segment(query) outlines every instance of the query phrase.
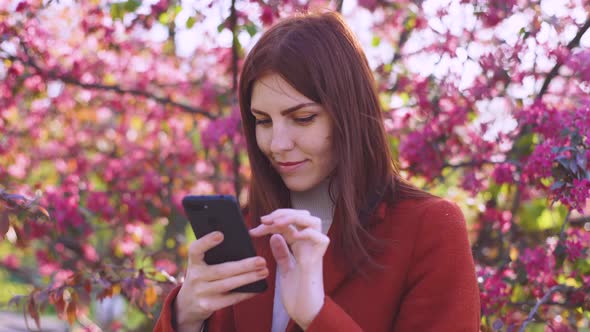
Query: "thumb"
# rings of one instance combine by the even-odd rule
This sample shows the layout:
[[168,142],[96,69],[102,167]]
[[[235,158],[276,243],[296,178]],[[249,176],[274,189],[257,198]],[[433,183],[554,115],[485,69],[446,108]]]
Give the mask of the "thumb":
[[271,250],[276,262],[280,272],[284,273],[289,271],[292,264],[292,258],[289,249],[285,240],[282,235],[278,234],[273,234],[270,239],[270,244]]

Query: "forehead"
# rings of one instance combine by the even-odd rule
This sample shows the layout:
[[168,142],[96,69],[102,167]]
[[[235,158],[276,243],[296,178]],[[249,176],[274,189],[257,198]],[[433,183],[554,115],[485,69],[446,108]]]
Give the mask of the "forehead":
[[277,109],[285,108],[302,103],[312,102],[313,101],[299,92],[278,74],[272,73],[262,77],[255,82],[253,86],[251,101],[251,108],[255,108],[259,110],[270,111]]

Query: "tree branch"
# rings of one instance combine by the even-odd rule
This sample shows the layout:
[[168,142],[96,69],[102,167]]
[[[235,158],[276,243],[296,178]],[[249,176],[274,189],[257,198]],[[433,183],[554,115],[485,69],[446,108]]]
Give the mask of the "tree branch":
[[[536,99],[540,100],[545,93],[546,93],[551,82],[557,75],[559,70],[563,64],[562,62],[558,60],[545,79]],[[567,45],[567,49],[571,50],[579,45],[581,39],[584,34],[590,27],[590,18],[589,16],[584,24],[579,30],[576,35]]]
[[[549,73],[545,79],[541,89],[535,99],[540,100],[546,92],[552,80],[557,76],[559,69],[563,63],[558,61]],[[515,227],[514,219],[520,205],[521,197],[521,191],[520,186],[517,185],[516,190],[511,209],[512,216],[510,222],[512,226],[508,234],[511,235],[514,231],[514,225]],[[575,37],[565,46],[570,50],[579,45],[581,38],[590,27],[590,16],[577,33]],[[518,141],[522,137],[530,132],[532,128],[528,125],[525,125],[513,141]],[[513,154],[517,146],[513,146],[509,154]],[[511,242],[511,239],[507,240]]]
[[[238,63],[239,57],[238,50],[237,15],[235,5],[236,0],[232,0],[230,12],[230,26],[233,38],[232,41],[232,84],[233,98],[237,98],[238,88]],[[240,151],[233,141],[233,150],[232,163],[234,182],[234,189],[238,202],[241,190],[240,172],[239,174],[240,166]]]
[[474,167],[486,165],[498,165],[507,163],[512,164],[518,165],[518,162],[509,160],[505,161],[498,162],[487,160],[474,160],[470,161],[462,162],[456,164],[444,163],[441,168],[455,168]]
[[335,3],[335,9],[338,13],[342,13],[342,9],[344,0],[336,0]]
[[12,61],[18,61],[35,69],[37,73],[46,78],[54,80],[58,80],[70,85],[78,86],[86,89],[107,91],[111,91],[120,94],[129,94],[153,100],[164,105],[169,105],[180,109],[185,112],[204,116],[210,119],[214,119],[218,117],[203,109],[174,101],[169,97],[157,96],[144,90],[134,89],[127,89],[117,85],[107,85],[95,83],[84,83],[72,77],[57,74],[55,71],[46,71],[34,61],[25,43],[21,41],[20,44],[27,56],[26,60],[22,59],[18,57],[9,55],[7,58]]
[[567,289],[566,286],[562,285],[557,285],[553,287],[539,300],[537,302],[530,312],[527,318],[523,323],[523,324],[519,330],[519,332],[524,332],[526,327],[529,322],[533,320],[534,316],[537,312],[540,306],[543,304],[547,303],[550,297],[553,293]]

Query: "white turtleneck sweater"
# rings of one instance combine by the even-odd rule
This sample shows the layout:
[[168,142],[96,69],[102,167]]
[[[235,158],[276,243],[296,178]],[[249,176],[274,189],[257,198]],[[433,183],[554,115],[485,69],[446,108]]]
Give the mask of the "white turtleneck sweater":
[[[308,210],[312,216],[319,217],[322,221],[322,232],[326,235],[331,225],[334,212],[334,204],[330,198],[329,191],[329,181],[325,180],[313,188],[304,192],[291,192],[291,204],[293,209]],[[290,318],[287,313],[283,305],[280,295],[280,280],[277,266],[277,270],[275,282],[274,303],[273,307],[272,332],[284,332],[288,324]]]

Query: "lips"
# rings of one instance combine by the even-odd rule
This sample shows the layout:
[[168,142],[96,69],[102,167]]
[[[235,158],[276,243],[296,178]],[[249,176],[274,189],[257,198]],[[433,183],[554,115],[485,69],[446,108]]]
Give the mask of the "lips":
[[300,164],[306,161],[304,159],[303,161],[291,162],[277,162],[278,165],[283,166],[292,166]]
[[303,161],[289,162],[276,162],[276,167],[279,173],[280,173],[284,174],[293,172],[299,168],[307,162],[307,160],[301,160]]

